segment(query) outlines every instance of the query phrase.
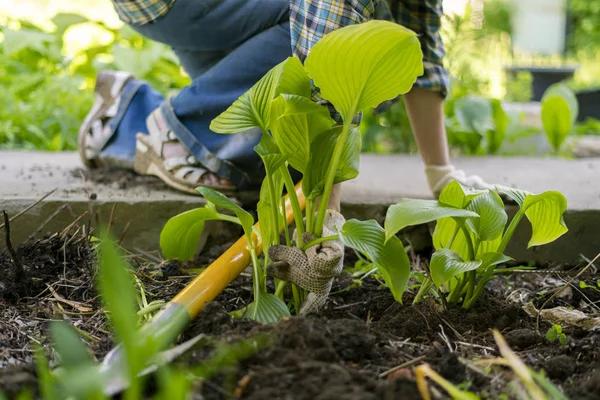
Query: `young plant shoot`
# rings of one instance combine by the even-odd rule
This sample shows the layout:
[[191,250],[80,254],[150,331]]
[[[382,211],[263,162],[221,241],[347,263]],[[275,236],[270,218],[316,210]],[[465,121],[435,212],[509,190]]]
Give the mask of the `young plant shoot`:
[[[262,139],[255,149],[264,163],[266,175],[262,183],[257,210],[260,227],[254,231],[262,240],[262,249],[256,249],[252,237],[252,220],[248,213],[243,219],[239,207],[208,189],[198,189],[209,201],[207,207],[189,211],[170,220],[161,234],[161,247],[166,257],[192,259],[205,221],[211,219],[227,220],[241,224],[247,236],[254,269],[254,301],[247,311],[250,317],[266,322],[287,314],[288,310],[280,297],[266,293],[265,277],[268,273],[294,283],[294,310],[304,313],[318,309],[327,298],[333,277],[341,271],[344,246],[351,247],[368,256],[378,268],[396,298],[400,300],[409,277],[409,262],[400,240],[396,238],[386,239],[384,229],[374,221],[347,221],[339,214],[327,209],[333,185],[357,177],[361,143],[360,131],[352,121],[358,113],[409,91],[416,80],[423,73],[422,54],[416,34],[400,25],[384,21],[372,21],[345,27],[328,34],[314,46],[303,65],[297,58],[289,58],[275,67],[211,123],[211,129],[217,133],[233,134],[253,129],[262,130]],[[295,230],[293,237],[286,236],[286,244],[280,246],[280,231],[285,228],[285,217],[281,211],[281,199],[284,186],[293,207]],[[302,191],[306,201],[306,213],[302,212],[290,173],[290,166],[302,174]],[[318,87],[322,98],[332,105],[341,122],[337,124],[326,104],[319,104],[311,98],[314,86]],[[311,291],[303,307],[298,304],[303,295],[298,288]],[[234,212],[237,218],[218,213],[215,206]],[[261,250],[264,255],[262,262],[256,256]]]
[[512,259],[504,253],[520,221],[525,217],[531,222],[532,235],[528,247],[538,246],[553,242],[568,231],[562,216],[568,206],[565,198],[560,192],[550,191],[536,195],[526,191],[498,186],[497,190],[517,203],[519,208],[516,214],[506,227],[508,219],[502,199],[495,191],[466,189],[457,182],[453,182],[444,188],[438,200],[421,200],[403,199],[387,211],[385,229],[387,240],[393,239],[400,230],[408,226],[437,221],[433,236],[433,243],[436,250],[432,256],[429,268],[429,277],[422,283],[421,288],[414,301],[418,303],[433,285],[446,294],[447,303],[460,304],[467,309],[471,309],[484,289],[485,284],[494,278],[496,266]]

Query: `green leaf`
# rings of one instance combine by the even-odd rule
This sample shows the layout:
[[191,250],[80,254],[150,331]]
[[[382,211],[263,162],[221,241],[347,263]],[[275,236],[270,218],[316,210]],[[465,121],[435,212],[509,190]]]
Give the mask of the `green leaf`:
[[504,203],[497,193],[490,191],[486,191],[472,200],[466,208],[478,214],[480,218],[471,218],[466,221],[467,225],[480,241],[492,241],[497,239],[502,235],[508,218],[504,208]]
[[480,267],[482,264],[482,260],[469,261],[465,262],[459,254],[449,249],[439,249],[432,255],[430,265],[430,271],[433,282],[439,287],[457,275],[466,272],[474,270]]
[[500,194],[504,194],[514,201],[522,208],[524,200],[526,196],[531,194],[530,192],[518,189],[508,187],[499,185],[497,185],[496,188]]
[[276,170],[287,161],[291,154],[282,154],[279,149],[273,138],[268,134],[263,134],[259,143],[254,149],[256,153],[261,157],[268,175],[269,174]]
[[527,247],[538,246],[553,242],[568,231],[563,218],[563,215],[567,208],[567,202],[564,196],[560,192],[554,191],[548,191],[538,195],[527,195],[523,203],[522,209],[525,210],[525,214],[530,222],[532,227],[532,235]]
[[[330,130],[321,134],[315,138],[311,146],[310,158],[305,171],[304,175],[302,188],[306,198],[312,200],[318,198],[323,192],[327,171],[334,151],[335,145],[342,130],[342,126],[336,126]],[[359,127],[351,126],[344,147],[340,160],[339,166],[333,183],[340,183],[349,180],[354,179],[358,174],[360,158],[361,140],[361,135]]]
[[208,208],[197,208],[180,214],[169,219],[162,230],[160,236],[160,247],[165,258],[170,259],[191,260],[194,258],[206,221],[218,219],[218,215],[216,211]]
[[549,141],[555,151],[558,151],[567,136],[573,127],[578,114],[578,106],[577,99],[573,91],[564,84],[560,83],[551,86],[545,92],[541,102],[541,117],[544,130]]
[[423,74],[422,52],[416,33],[393,22],[378,20],[373,20],[369,22],[342,27],[324,36],[311,50],[305,61],[305,69],[320,89],[323,98],[331,102],[345,121],[350,122],[355,114],[362,110],[375,107],[387,100],[394,98],[409,91],[418,77]]
[[92,365],[92,360],[79,336],[68,324],[63,321],[52,321],[50,328],[54,347],[60,357],[60,362],[61,366],[67,369],[81,367],[87,365]]
[[443,206],[438,201],[432,200],[401,199],[397,204],[391,206],[388,210],[386,215],[385,224],[386,240],[388,240],[405,227],[427,223],[446,217],[471,217],[476,220],[480,218],[477,212],[450,207]]
[[492,128],[492,108],[488,99],[481,96],[473,95],[467,95],[460,98],[455,101],[455,115],[457,120],[460,124],[464,131],[477,133],[480,137],[484,137],[487,131]]
[[142,355],[139,351],[140,347],[136,335],[136,295],[133,283],[133,278],[130,268],[111,240],[109,234],[104,234],[100,240],[99,252],[100,256],[99,265],[98,286],[101,297],[108,311],[108,317],[118,337],[122,342],[126,353],[130,376],[135,376],[142,366],[145,360],[144,355],[150,358],[151,354]]
[[35,352],[34,356],[35,360],[37,377],[39,381],[38,386],[43,399],[48,400],[55,400],[60,399],[56,392],[54,384],[56,379],[51,373],[47,357],[44,352],[44,348],[36,343],[34,343],[35,347]]
[[543,245],[551,242],[557,239],[568,231],[563,218],[563,214],[567,209],[567,202],[565,197],[560,192],[554,191],[548,191],[537,195],[527,191],[501,186],[497,186],[498,191],[505,194],[518,203],[520,207],[530,222],[532,227],[532,236],[528,244],[528,248]]
[[147,47],[141,49],[137,49],[116,44],[113,47],[114,63],[118,70],[129,72],[140,78],[146,77],[153,69],[155,64],[160,60],[163,54],[164,50],[162,46],[154,42],[150,42]]
[[231,134],[242,132],[257,127],[266,133],[270,122],[271,106],[272,100],[283,93],[310,97],[311,89],[310,81],[301,62],[296,58],[290,57],[273,68],[251,88],[237,100],[225,111],[211,122],[210,129],[216,133]]
[[360,221],[353,219],[346,222],[339,233],[340,240],[347,246],[356,250],[362,253],[368,257],[378,269],[396,300],[401,303],[403,294],[406,288],[410,272],[410,263],[407,256],[401,241],[397,237],[393,237],[386,241],[385,232],[383,228],[374,220],[364,221]]
[[[218,344],[213,352],[199,365],[186,368],[184,372],[193,374],[196,378],[209,379],[221,372],[226,371],[228,367],[238,366],[241,361],[249,357],[270,345],[271,341],[271,336],[263,333],[260,333],[236,342],[232,343],[228,341],[224,341]],[[167,399],[172,399],[172,396]]]
[[[259,228],[261,235],[263,251],[263,254],[268,254],[268,250],[271,245],[279,243],[279,229],[273,229],[273,218],[272,207],[276,207],[279,214],[280,204],[272,205],[269,186],[267,179],[264,179],[261,187],[259,199],[257,206],[258,221],[260,221]],[[282,174],[280,170],[277,170],[272,176],[274,186],[276,193],[276,199],[280,201],[284,183]]]
[[285,303],[278,297],[273,294],[261,291],[259,297],[247,306],[247,316],[252,319],[264,323],[275,323],[280,321],[282,317],[290,317],[289,311]]
[[461,185],[458,181],[453,181],[445,186],[441,192],[438,201],[443,205],[447,205],[458,208],[464,208],[468,205],[471,200],[485,192],[485,190],[478,190],[470,188],[466,188]]
[[252,227],[254,224],[254,219],[252,215],[224,195],[208,187],[198,187],[196,190],[210,202],[217,206],[234,213],[238,218],[244,230],[248,234],[252,231]]
[[70,13],[58,13],[51,20],[57,28],[56,34],[62,36],[64,33],[70,26],[78,24],[87,22],[88,19],[78,14]]
[[509,262],[514,259],[498,252],[487,252],[482,254],[479,258],[482,262],[482,268],[486,268],[493,265],[497,265]]
[[303,96],[282,94],[272,102],[272,111],[273,119],[270,127],[274,138],[282,154],[289,154],[289,164],[297,170],[304,173],[309,160],[311,144],[315,137],[319,134],[330,129],[336,123],[330,116],[329,109],[314,102],[309,98]]
[[18,30],[13,30],[5,28],[2,31],[4,36],[2,44],[4,48],[4,53],[6,56],[10,56],[24,49],[31,49],[44,54],[46,50],[44,46],[48,43],[54,42],[56,39],[54,35],[30,29],[25,28]]
[[492,117],[494,124],[494,129],[487,130],[487,145],[489,154],[496,154],[501,147],[505,137],[507,135],[510,123],[510,118],[504,110],[500,101],[496,99],[492,99],[490,102],[492,109]]

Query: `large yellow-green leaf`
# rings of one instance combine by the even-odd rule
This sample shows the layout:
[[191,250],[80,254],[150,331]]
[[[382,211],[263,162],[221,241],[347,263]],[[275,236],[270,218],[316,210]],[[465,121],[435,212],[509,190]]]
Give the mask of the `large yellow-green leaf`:
[[564,196],[560,192],[554,191],[548,191],[538,195],[526,195],[523,205],[526,215],[532,226],[532,235],[527,247],[543,245],[552,242],[557,239],[568,231],[563,218],[563,215],[567,208],[567,202]]
[[471,217],[476,220],[479,219],[476,210],[466,210],[458,208],[444,206],[437,201],[432,200],[402,199],[396,204],[391,206],[387,212],[385,222],[386,240],[393,236],[402,229],[406,227],[426,223],[447,217]]
[[562,83],[549,87],[542,98],[541,107],[541,115],[542,123],[548,139],[555,151],[558,151],[567,136],[571,130],[576,120],[578,112],[578,105],[576,97],[572,90]]
[[492,241],[498,239],[502,234],[508,218],[504,208],[504,203],[497,193],[491,191],[487,191],[471,200],[466,208],[478,214],[480,218],[469,218],[466,222],[467,225],[480,241]]
[[563,215],[567,208],[567,202],[565,197],[559,191],[549,191],[539,194],[533,194],[527,191],[503,186],[497,186],[498,190],[517,202],[521,209],[530,222],[532,227],[532,236],[527,247],[537,246],[549,243],[557,239],[568,231],[563,218]]
[[[303,179],[302,188],[306,198],[313,200],[319,197],[323,192],[327,170],[330,165],[335,146],[342,129],[342,126],[336,126],[328,131],[324,132],[316,137],[311,145],[311,151],[309,159]],[[338,168],[335,176],[334,183],[340,183],[347,180],[354,179],[358,174],[360,158],[361,140],[361,134],[359,128],[355,126],[351,126],[343,150]]]
[[343,27],[324,36],[312,49],[305,62],[305,68],[324,98],[332,103],[345,121],[350,121],[358,111],[377,106],[381,103],[409,91],[418,77],[423,74],[422,52],[416,33],[393,22],[373,20],[365,23]]
[[205,221],[210,220],[218,219],[217,211],[207,208],[197,208],[180,214],[173,217],[167,221],[160,234],[160,246],[163,254],[166,259],[192,260],[198,247],[200,238],[204,229]]
[[272,121],[270,127],[274,139],[282,154],[289,155],[288,161],[291,166],[304,174],[309,159],[311,143],[317,135],[333,127],[335,121],[330,117],[330,113],[327,108],[316,103],[309,98],[304,96],[282,94],[272,102]]
[[471,200],[485,192],[484,190],[478,190],[470,188],[466,188],[461,185],[458,181],[453,181],[445,186],[441,192],[438,201],[443,205],[447,205],[458,208],[464,208],[468,205]]
[[349,220],[344,225],[339,233],[339,237],[345,245],[358,251],[364,254],[377,266],[387,285],[394,297],[398,302],[402,302],[402,296],[406,287],[410,273],[410,263],[407,256],[401,241],[397,237],[393,237],[386,242],[384,229],[374,220],[365,221]]
[[272,69],[251,88],[237,100],[225,111],[211,122],[210,129],[216,133],[231,134],[242,132],[258,126],[265,133],[270,121],[271,101],[281,93],[294,94],[309,97],[311,92],[310,81],[300,61],[296,58],[290,57]]

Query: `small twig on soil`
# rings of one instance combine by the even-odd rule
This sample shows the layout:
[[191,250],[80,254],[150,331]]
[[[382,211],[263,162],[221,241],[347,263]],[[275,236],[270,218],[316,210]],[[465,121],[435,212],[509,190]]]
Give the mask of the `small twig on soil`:
[[442,322],[444,322],[454,333],[460,340],[464,340],[464,338],[449,322],[445,319],[440,316],[438,312],[438,316]]
[[66,204],[65,204],[61,206],[44,221],[32,234],[30,234],[27,240],[29,241],[33,239],[34,239],[34,237],[40,233],[43,228],[59,214],[64,210],[66,209],[70,209],[70,207]]
[[75,224],[76,224],[84,217],[88,214],[88,211],[85,211],[84,213],[79,216],[65,228],[63,230],[60,234],[60,236],[64,238],[72,228]]
[[538,310],[536,321],[536,334],[540,335],[539,325],[541,312],[550,301],[557,296],[564,290],[571,285],[573,281],[585,273],[600,257],[600,253],[598,253],[594,259],[588,262],[588,263],[578,274],[573,277],[568,281],[558,290],[551,295],[542,305]]
[[[9,222],[13,222],[18,218],[27,212],[40,203],[45,199],[55,192],[58,188],[56,188],[49,192],[41,198],[27,207],[22,211],[17,214],[10,219]],[[4,227],[8,223],[5,221],[4,223],[0,225],[0,229]]]
[[462,341],[457,341],[454,343],[461,345],[476,348],[478,348],[490,351],[496,351],[495,349],[490,347],[476,344],[464,342]]
[[422,355],[397,366],[390,369],[382,373],[378,376],[380,379],[385,377],[394,372],[411,366],[425,360],[428,356]]
[[128,221],[122,232],[122,233],[117,243],[118,246],[120,246],[126,235],[130,226],[131,222],[132,221]]
[[12,245],[11,238],[10,225],[10,221],[6,212],[3,209],[4,224],[3,224],[5,231],[5,242],[8,250],[12,257],[15,270],[14,282],[20,282],[24,279],[25,275],[23,267]]
[[111,209],[110,218],[109,216],[109,221],[107,229],[109,232],[112,228],[112,226],[114,222],[114,214],[117,204],[118,203],[114,203],[112,208]]
[[455,351],[452,347],[452,345],[444,330],[443,325],[440,324],[438,325],[441,331],[442,332],[438,332],[438,334],[442,339],[448,347],[451,353],[455,352]]

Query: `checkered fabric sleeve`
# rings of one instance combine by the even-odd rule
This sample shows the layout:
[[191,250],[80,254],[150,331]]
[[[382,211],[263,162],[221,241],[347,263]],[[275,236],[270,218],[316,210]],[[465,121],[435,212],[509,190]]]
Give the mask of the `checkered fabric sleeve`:
[[[301,60],[305,60],[311,49],[324,35],[336,29],[352,24],[362,23],[374,19],[382,19],[394,21],[418,33],[424,56],[424,74],[417,79],[415,86],[439,92],[444,97],[448,94],[449,76],[443,65],[443,57],[445,52],[439,31],[443,13],[441,0],[337,0],[290,0],[290,14],[291,36],[293,54]],[[341,122],[340,116],[336,113],[332,106],[321,97],[318,88],[313,88],[313,100],[329,107],[333,117],[336,121]],[[360,123],[360,115],[353,122]]]
[[129,24],[134,24],[141,25],[151,23],[166,15],[172,7],[176,0],[113,0],[114,7],[121,20]]

